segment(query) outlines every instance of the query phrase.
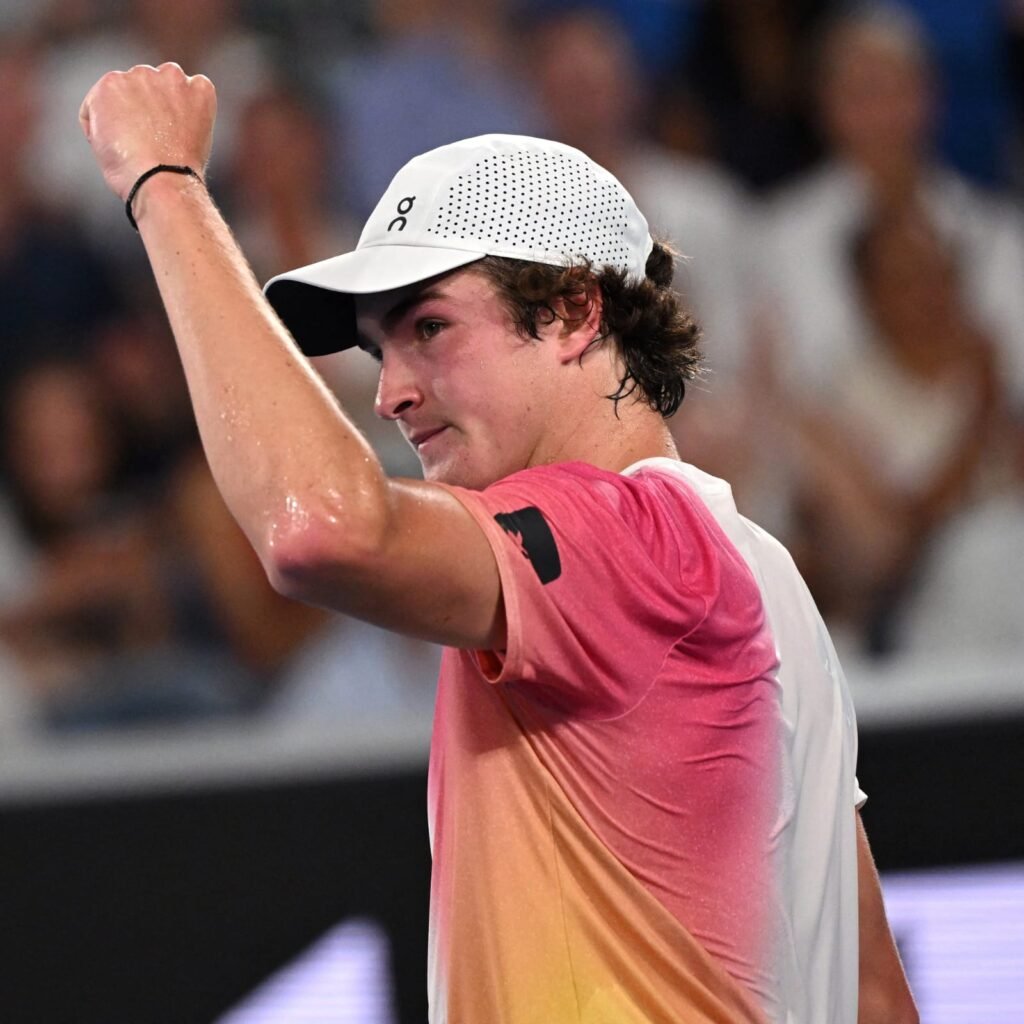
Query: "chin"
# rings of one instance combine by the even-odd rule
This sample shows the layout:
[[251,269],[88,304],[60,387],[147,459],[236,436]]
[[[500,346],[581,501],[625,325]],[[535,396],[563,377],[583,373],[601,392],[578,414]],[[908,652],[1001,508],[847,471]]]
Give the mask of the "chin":
[[431,465],[423,465],[423,475],[426,482],[441,483],[473,490],[482,490],[506,475],[496,472],[493,468],[489,471],[457,460],[446,461]]

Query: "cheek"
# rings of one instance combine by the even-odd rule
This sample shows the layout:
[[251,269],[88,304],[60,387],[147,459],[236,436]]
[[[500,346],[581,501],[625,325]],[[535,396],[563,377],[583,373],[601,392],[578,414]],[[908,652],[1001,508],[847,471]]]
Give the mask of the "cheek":
[[450,377],[440,374],[430,376],[428,384],[429,388],[432,395],[437,401],[443,404],[451,404],[454,396],[458,395],[458,387]]
[[487,368],[467,367],[461,372],[436,373],[429,378],[430,393],[439,408],[463,426],[473,426],[477,428],[495,419],[504,404],[504,390],[499,382],[486,373]]

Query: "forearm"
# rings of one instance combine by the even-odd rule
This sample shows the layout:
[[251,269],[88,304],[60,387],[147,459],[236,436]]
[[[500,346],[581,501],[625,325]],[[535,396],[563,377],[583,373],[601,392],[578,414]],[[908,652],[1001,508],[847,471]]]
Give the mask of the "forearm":
[[294,544],[296,536],[331,529],[339,544],[366,544],[365,531],[377,529],[386,517],[387,482],[375,454],[344,414],[270,309],[226,225],[200,183],[181,176],[163,173],[147,181],[136,200],[135,213],[179,349],[206,455],[221,493],[265,565],[273,563],[280,547]]
[[886,915],[880,884],[864,827],[857,813],[859,946],[859,997],[858,1024],[920,1024],[919,1016]]
[[[216,113],[216,93],[211,81],[169,62],[157,68],[142,66],[103,75],[84,98],[78,119],[108,186],[123,202],[132,196],[132,205],[178,345],[208,461],[226,504],[254,547],[275,588],[287,595],[320,604],[441,642],[478,646],[503,640],[499,577],[487,539],[456,499],[442,490],[388,482],[376,457],[309,366],[266,303],[241,254],[203,186],[186,175],[162,172],[148,178],[136,194],[132,190],[142,175],[158,165],[204,169],[209,156]],[[439,596],[435,583],[439,566],[451,574],[454,560],[464,569]],[[459,537],[447,550],[436,547],[441,532]]]

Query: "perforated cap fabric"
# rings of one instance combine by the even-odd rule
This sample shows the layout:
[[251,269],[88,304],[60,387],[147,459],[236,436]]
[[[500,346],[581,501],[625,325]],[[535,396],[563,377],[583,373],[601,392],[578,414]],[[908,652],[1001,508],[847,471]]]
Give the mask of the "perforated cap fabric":
[[579,150],[559,143],[524,136],[486,135],[441,147],[413,159],[398,172],[367,222],[355,251],[273,277],[264,289],[268,299],[307,355],[318,355],[346,348],[355,343],[354,295],[385,291],[422,281],[491,255],[561,266],[586,259],[597,270],[610,266],[642,280],[653,244],[646,221],[622,183]]

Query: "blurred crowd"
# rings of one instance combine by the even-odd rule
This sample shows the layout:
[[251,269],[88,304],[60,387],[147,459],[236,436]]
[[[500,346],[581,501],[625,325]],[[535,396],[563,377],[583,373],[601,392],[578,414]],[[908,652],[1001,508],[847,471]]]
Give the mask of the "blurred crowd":
[[[741,509],[789,545],[843,651],[856,659],[1024,649],[1024,4],[1019,0],[914,0],[868,4],[826,0],[357,0],[4,0],[0,12],[0,389],[0,730],[10,735],[250,714],[289,718],[430,713],[438,651],[275,595],[217,493],[200,449],[183,379],[138,238],[96,171],[76,119],[82,97],[105,70],[170,60],[213,78],[219,97],[217,137],[208,182],[260,278],[349,249],[387,180],[410,156],[458,138],[495,131],[544,135],[579,147],[620,176],[657,235],[682,252],[677,281],[704,328],[705,371],[672,424],[683,457],[731,481]],[[393,427],[372,418],[375,365],[358,352],[317,360],[318,369],[397,475],[417,475],[417,462]]]

